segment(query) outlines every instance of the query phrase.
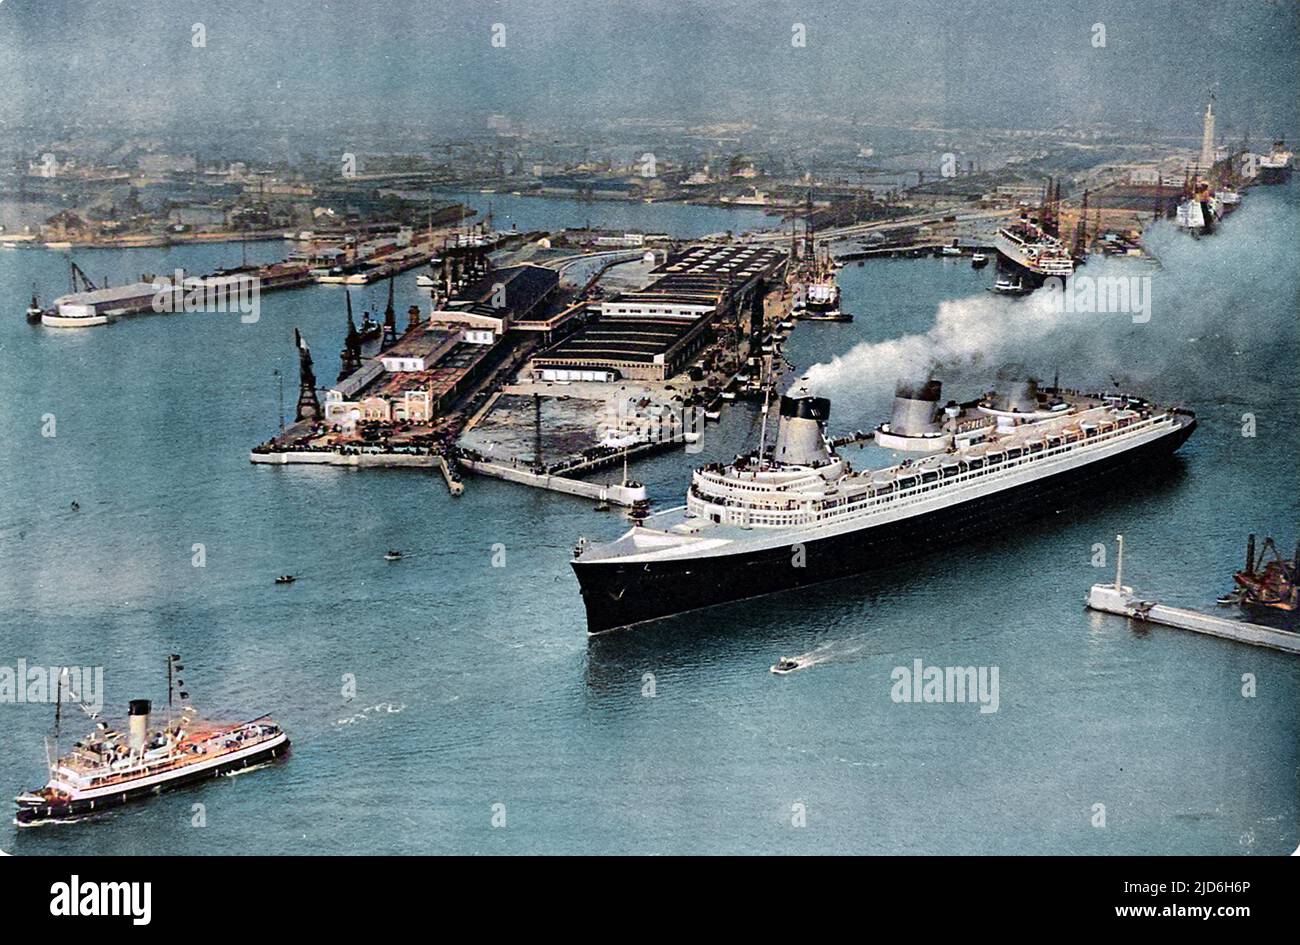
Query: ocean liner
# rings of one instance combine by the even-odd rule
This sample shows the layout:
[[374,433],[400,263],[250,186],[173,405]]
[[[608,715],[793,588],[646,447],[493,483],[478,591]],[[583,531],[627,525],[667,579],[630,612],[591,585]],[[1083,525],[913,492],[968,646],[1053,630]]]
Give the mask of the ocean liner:
[[1027,291],[1040,287],[1048,278],[1066,279],[1074,273],[1075,261],[1064,243],[1028,215],[1022,215],[1016,223],[998,230],[995,241],[1000,270],[1013,276],[1016,289]]
[[572,563],[584,601],[590,634],[691,610],[862,573],[925,551],[946,549],[959,541],[1023,522],[1033,513],[1060,507],[1082,493],[1100,502],[1102,480],[1172,453],[1190,436],[1196,424],[1192,413],[1117,393],[1086,394],[1025,382],[1005,396],[993,394],[962,404],[939,405],[941,383],[932,380],[920,386],[900,385],[890,420],[872,434],[878,446],[916,455],[890,468],[855,470],[826,436],[830,402],[801,392],[781,397],[776,445],[738,456],[732,464],[712,464],[694,471],[685,506],[650,516],[612,543],[579,542]]
[[97,721],[94,733],[76,742],[71,753],[59,756],[58,733],[65,688],[76,702],[78,698],[59,675],[54,740],[48,743],[49,779],[45,787],[16,796],[15,824],[26,825],[49,821],[74,820],[166,790],[269,762],[286,754],[290,746],[287,734],[267,716],[231,725],[200,720],[191,706],[183,706],[176,717],[172,717],[173,696],[188,698],[177,672],[183,669],[177,655],[168,656],[169,693],[167,718],[161,726],[151,727],[151,702],[142,698],[130,701],[127,733],[113,731],[106,722]]

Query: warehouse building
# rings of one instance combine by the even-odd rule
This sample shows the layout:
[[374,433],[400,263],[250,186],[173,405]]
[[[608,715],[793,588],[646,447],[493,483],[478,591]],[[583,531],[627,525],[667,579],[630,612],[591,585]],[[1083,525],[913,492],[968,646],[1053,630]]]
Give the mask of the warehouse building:
[[723,246],[703,245],[692,247],[653,270],[650,284],[601,303],[599,316],[532,360],[531,374],[535,379],[551,381],[665,380],[681,372],[710,340],[713,325],[724,319],[744,320],[786,261],[786,254],[776,248],[740,244]]

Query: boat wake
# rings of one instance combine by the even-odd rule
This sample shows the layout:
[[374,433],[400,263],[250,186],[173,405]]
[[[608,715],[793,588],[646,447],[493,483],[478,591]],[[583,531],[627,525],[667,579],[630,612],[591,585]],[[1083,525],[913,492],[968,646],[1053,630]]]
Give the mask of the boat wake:
[[801,670],[824,664],[841,660],[858,652],[863,647],[857,646],[845,648],[837,648],[835,642],[827,642],[816,647],[812,650],[789,658],[798,664],[797,670]]
[[254,772],[274,765],[274,760],[268,760],[242,768],[224,772],[221,776],[227,778],[231,778],[248,773]]
[[77,824],[91,820],[94,816],[98,816],[107,811],[100,811],[95,814],[79,817],[41,819],[22,823],[15,818],[12,822],[14,826],[24,829],[30,829],[47,826],[57,826]]

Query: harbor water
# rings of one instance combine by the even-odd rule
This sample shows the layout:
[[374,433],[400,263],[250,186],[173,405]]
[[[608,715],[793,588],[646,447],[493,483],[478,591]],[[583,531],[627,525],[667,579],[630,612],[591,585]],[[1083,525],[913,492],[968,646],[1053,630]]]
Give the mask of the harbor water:
[[[1035,523],[1016,522],[901,568],[698,612],[589,640],[569,559],[577,538],[612,539],[627,523],[584,500],[475,477],[452,499],[435,471],[251,466],[247,449],[276,431],[280,371],[287,411],[296,399],[295,326],[311,344],[321,381],[333,380],[345,325],[341,289],[323,286],[264,295],[256,323],[223,313],[136,316],[105,328],[59,331],[26,325],[21,314],[34,282],[45,300],[66,289],[66,257],[45,251],[0,251],[0,665],[104,667],[105,716],[120,722],[130,698],[165,699],[165,654],[183,654],[192,701],[207,715],[236,721],[270,711],[291,734],[294,750],[283,764],[158,797],[85,822],[28,829],[0,825],[0,848],[13,854],[552,853],[1284,854],[1296,849],[1300,662],[1284,654],[1085,611],[1087,588],[1113,574],[1113,536],[1126,535],[1125,582],[1168,604],[1205,609],[1228,587],[1250,531],[1295,542],[1298,505],[1297,199],[1293,188],[1255,188],[1215,237],[1194,241],[1162,229],[1151,235],[1161,265],[1093,261],[1085,271],[1151,277],[1151,316],[1045,313],[1042,299],[1002,300],[987,291],[995,276],[962,260],[874,260],[839,273],[852,324],[798,324],[785,355],[832,399],[832,432],[868,428],[886,417],[893,381],[931,351],[947,396],[967,400],[1004,377],[1034,375],[1077,387],[1125,386],[1196,410],[1200,428],[1174,462]],[[703,454],[665,453],[634,466],[660,509],[681,503],[692,466],[729,457],[758,438],[758,407],[737,403],[705,435]],[[5,798],[42,783],[53,706],[0,702],[0,790]],[[90,276],[120,284],[145,272],[202,271],[239,262],[239,247],[190,246],[171,250],[83,251],[76,259]],[[895,702],[897,669],[928,666],[997,668],[997,711],[974,704]],[[625,205],[617,224],[695,234],[728,229],[727,211],[674,207],[669,220],[658,206]],[[810,666],[785,677],[767,671],[778,657],[803,655]],[[411,272],[398,279],[398,312],[420,299]],[[383,306],[384,285],[354,292],[354,308]],[[282,258],[284,245],[249,245],[250,262]],[[92,723],[65,709],[65,746]],[[855,465],[889,461],[887,454],[848,448]],[[575,220],[590,208],[563,201]]]

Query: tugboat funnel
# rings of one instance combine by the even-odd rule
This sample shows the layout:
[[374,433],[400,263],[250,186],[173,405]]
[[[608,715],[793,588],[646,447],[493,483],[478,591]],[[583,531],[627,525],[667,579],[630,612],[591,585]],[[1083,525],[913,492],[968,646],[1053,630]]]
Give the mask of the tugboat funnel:
[[151,705],[150,701],[146,699],[139,699],[129,702],[129,722],[128,741],[129,747],[132,752],[142,751],[145,745],[150,717]]

